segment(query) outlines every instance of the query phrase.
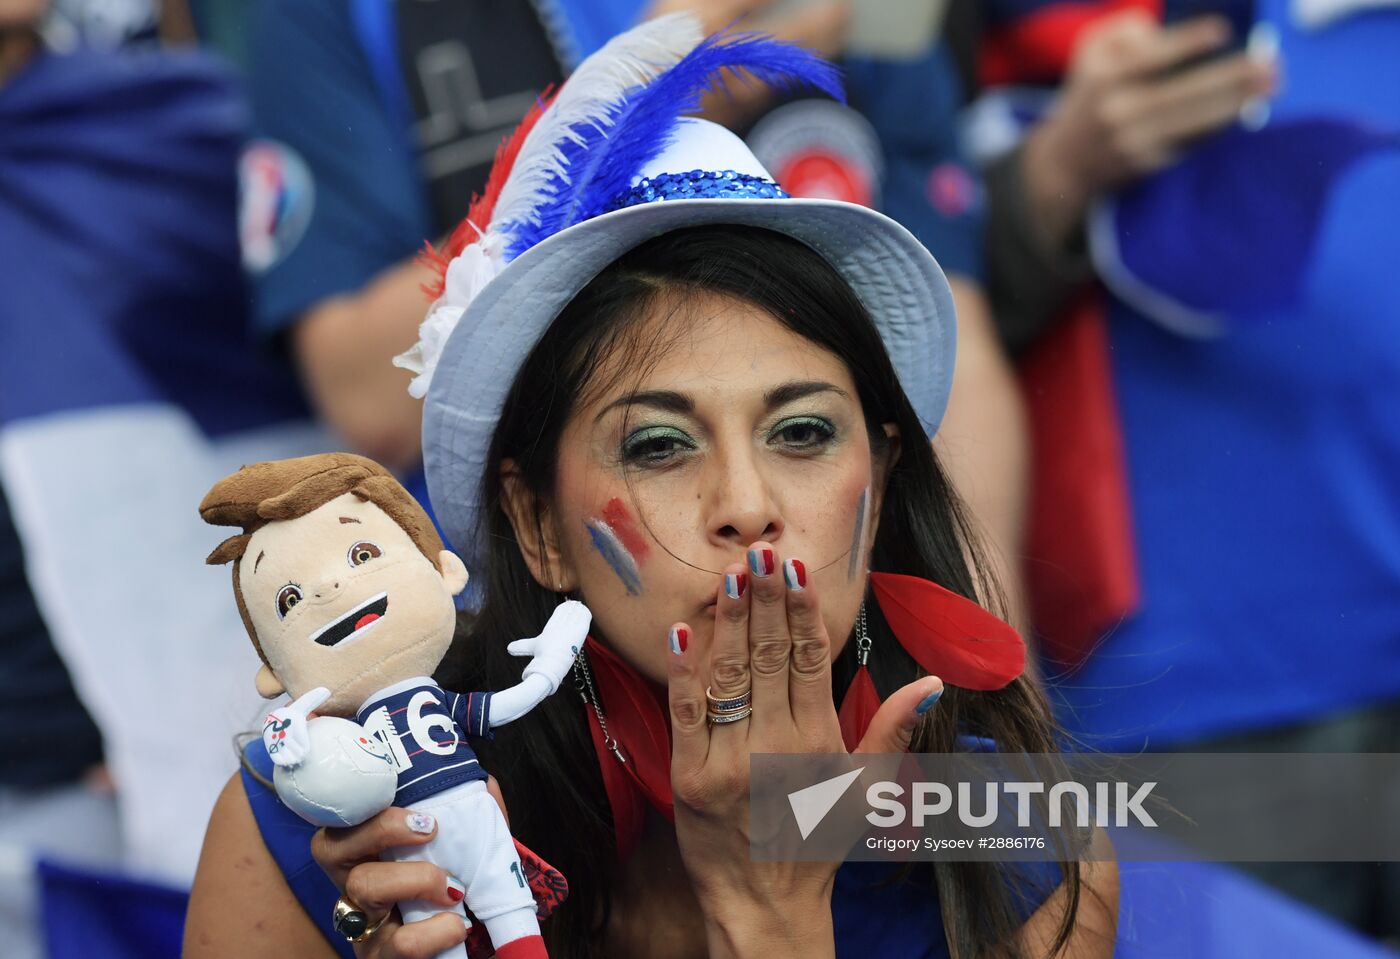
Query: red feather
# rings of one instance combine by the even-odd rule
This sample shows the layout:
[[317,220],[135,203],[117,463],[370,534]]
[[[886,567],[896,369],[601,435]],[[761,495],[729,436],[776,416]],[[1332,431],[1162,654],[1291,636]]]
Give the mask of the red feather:
[[483,192],[479,195],[474,195],[466,216],[454,230],[441,251],[426,241],[418,259],[435,272],[434,281],[422,287],[431,301],[443,295],[447,267],[467,246],[476,241],[491,219],[497,200],[512,169],[525,139],[553,100],[552,90],[546,89],[510,136],[500,144]]
[[843,742],[848,752],[855,752],[881,702],[867,668],[860,667],[845,694],[838,715]]
[[903,647],[927,672],[942,679],[946,684],[976,690],[1002,689],[1023,672],[1025,665],[1025,643],[1015,629],[972,601],[925,579],[899,574],[871,572],[871,586],[887,623]]

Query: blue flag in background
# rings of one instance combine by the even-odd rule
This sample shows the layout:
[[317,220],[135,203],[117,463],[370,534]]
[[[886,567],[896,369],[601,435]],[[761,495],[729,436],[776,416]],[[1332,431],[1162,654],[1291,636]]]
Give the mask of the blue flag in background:
[[257,660],[233,605],[227,572],[202,565],[220,534],[200,522],[196,505],[212,483],[248,461],[320,451],[328,444],[311,426],[290,367],[251,341],[237,230],[237,161],[248,121],[241,95],[224,70],[200,54],[84,52],[38,56],[0,90],[0,356],[0,473],[22,541],[35,598],[83,699],[104,732],[108,761],[122,794],[123,828],[133,872],[183,885],[192,876],[208,811],[235,764],[229,736],[254,724],[261,711],[251,685]]

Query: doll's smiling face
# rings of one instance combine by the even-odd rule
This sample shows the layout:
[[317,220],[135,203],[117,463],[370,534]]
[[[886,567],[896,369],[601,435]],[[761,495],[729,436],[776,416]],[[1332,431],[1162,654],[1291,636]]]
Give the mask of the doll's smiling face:
[[436,566],[419,550],[406,531],[376,505],[347,493],[298,518],[268,523],[253,534],[238,567],[243,600],[276,680],[294,697],[320,685],[332,689],[332,697],[320,710],[328,714],[351,715],[370,693],[405,678],[432,673],[450,644],[456,622],[452,596],[466,584],[466,570],[452,553],[442,553]]

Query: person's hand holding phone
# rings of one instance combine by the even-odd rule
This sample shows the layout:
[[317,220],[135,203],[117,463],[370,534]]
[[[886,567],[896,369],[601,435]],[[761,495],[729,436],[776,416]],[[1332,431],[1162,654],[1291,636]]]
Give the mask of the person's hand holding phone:
[[1276,65],[1243,52],[1222,53],[1231,41],[1230,24],[1221,16],[1208,15],[1166,26],[1136,9],[1106,18],[1087,30],[1076,45],[1057,107],[1028,137],[1022,158],[1022,171],[1032,212],[1053,243],[1064,243],[1080,225],[1093,198],[1167,166],[1192,142],[1229,124],[1249,101],[1270,94],[1277,83]]

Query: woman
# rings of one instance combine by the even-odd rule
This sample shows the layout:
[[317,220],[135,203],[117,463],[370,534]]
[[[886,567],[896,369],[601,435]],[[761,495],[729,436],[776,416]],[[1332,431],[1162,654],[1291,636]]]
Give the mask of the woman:
[[[702,42],[687,20],[660,20],[617,39],[580,70],[498,159],[502,182],[468,215],[473,244],[459,238],[413,362],[425,400],[424,444],[431,491],[447,533],[485,584],[478,609],[438,673],[447,686],[496,689],[520,675],[505,642],[533,632],[566,592],[586,601],[595,627],[575,670],[583,701],[557,696],[479,750],[500,781],[513,832],[570,879],[569,900],[544,926],[553,956],[671,956],[1000,954],[1106,956],[1112,951],[1116,882],[1111,863],[1070,863],[1047,884],[1032,871],[969,863],[907,869],[750,861],[747,831],[748,757],[751,752],[955,751],[971,733],[1006,751],[1053,752],[1055,739],[1043,698],[1009,657],[982,671],[957,663],[941,645],[891,629],[867,591],[871,571],[906,574],[970,597],[984,595],[974,545],[928,442],[947,400],[953,343],[951,301],[939,267],[908,233],[877,213],[844,203],[786,199],[735,137],[709,123],[678,120],[718,66],[830,85],[830,75],[789,49],[750,39]],[[358,828],[318,833],[311,847],[330,884],[307,894],[299,877],[311,858],[289,856],[263,791],[249,779],[231,783],[215,812],[190,911],[188,955],[331,955],[333,938],[317,929],[339,893],[376,930],[354,946],[359,957],[459,955],[465,929],[450,913],[403,927],[391,912],[400,899],[451,902],[450,878],[431,865],[378,862],[381,849],[425,841],[433,825],[395,808]],[[884,703],[863,703],[864,662]],[[949,686],[920,666],[946,661]]]

